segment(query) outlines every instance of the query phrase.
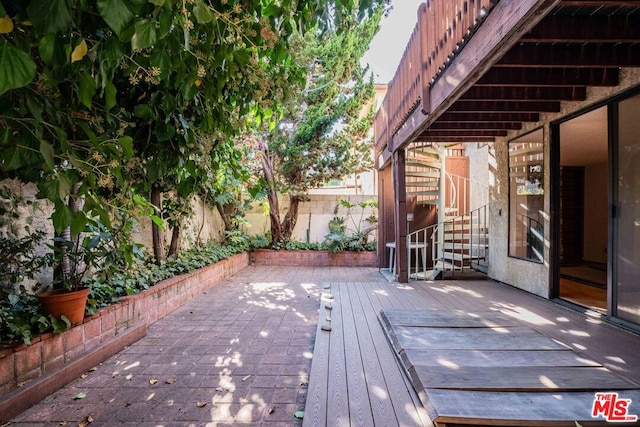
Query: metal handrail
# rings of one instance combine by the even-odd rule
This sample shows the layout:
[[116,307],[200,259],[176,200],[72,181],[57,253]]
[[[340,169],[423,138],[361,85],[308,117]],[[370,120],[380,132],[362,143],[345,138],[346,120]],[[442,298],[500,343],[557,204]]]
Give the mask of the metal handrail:
[[[456,270],[462,272],[467,266],[465,260],[475,261],[485,260],[488,252],[488,203],[466,214],[454,216],[442,222],[414,231],[407,236],[407,244],[426,245],[431,247],[431,259],[427,266],[435,270],[439,262],[443,273],[449,271],[454,275]],[[438,241],[438,228],[452,227],[449,231],[453,231],[453,240],[449,243],[451,248],[444,248],[448,243]],[[417,261],[414,272],[409,271],[410,277],[427,279],[426,270],[421,278],[419,274]],[[446,260],[445,254],[450,255],[451,263]],[[468,243],[464,240],[468,235]],[[408,264],[411,268],[411,259]]]
[[[488,203],[489,186],[481,182],[472,180],[470,178],[446,172],[446,176],[451,185],[451,188],[448,207],[457,209],[458,214],[466,214],[474,209],[473,202],[470,198],[472,194],[480,194],[478,206],[482,206]],[[462,186],[462,198],[463,203],[462,207],[458,206],[458,194],[460,190]],[[466,206],[468,202],[470,206]]]

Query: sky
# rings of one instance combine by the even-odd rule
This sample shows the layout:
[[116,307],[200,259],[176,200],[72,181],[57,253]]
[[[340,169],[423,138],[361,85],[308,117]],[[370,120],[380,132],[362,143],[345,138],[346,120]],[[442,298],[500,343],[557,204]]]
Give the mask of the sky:
[[363,59],[363,64],[369,64],[374,74],[374,81],[377,83],[387,83],[392,79],[410,36],[417,22],[417,12],[419,5],[425,0],[392,0],[393,9],[387,18],[383,17],[381,23],[381,28],[372,41],[369,51],[365,55]]

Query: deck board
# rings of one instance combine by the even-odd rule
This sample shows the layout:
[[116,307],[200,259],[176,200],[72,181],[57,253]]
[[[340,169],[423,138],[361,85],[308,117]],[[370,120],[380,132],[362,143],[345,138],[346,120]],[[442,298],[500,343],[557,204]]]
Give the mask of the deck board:
[[[381,394],[384,389],[374,389],[370,390],[380,399],[390,401],[393,408],[397,423],[388,424],[380,420],[376,420],[376,425],[397,425],[402,426],[431,425],[427,415],[421,405],[416,393],[412,390],[411,385],[405,376],[391,348],[387,343],[383,330],[377,319],[377,313],[384,305],[375,297],[382,294],[369,291],[364,287],[356,287],[355,294],[358,298],[359,304],[353,298],[352,305],[360,305],[362,311],[358,314],[367,319],[368,328],[372,342],[375,343],[375,351],[387,393]],[[385,300],[389,303],[399,303],[399,301]],[[361,345],[367,345],[364,341]],[[378,292],[382,288],[377,288]]]
[[[477,391],[440,390],[427,390],[429,399],[440,409],[440,423],[459,423],[462,416],[471,424],[511,426],[575,426],[574,420],[589,419],[582,425],[589,426],[599,425],[601,426],[624,425],[615,423],[608,423],[601,418],[593,420],[590,413],[595,395],[591,392],[554,393],[532,393],[510,392],[501,393]],[[640,401],[640,391],[627,391],[623,394],[634,402]],[[636,423],[626,423],[625,425],[639,425]]]
[[530,328],[524,327],[500,328],[482,328],[478,327],[468,328],[445,328],[437,327],[431,328],[396,326],[392,327],[399,343],[405,349],[417,349],[424,348],[458,350],[535,350],[539,349],[550,350],[560,350],[566,347]]
[[[358,291],[357,284],[349,287],[348,292],[350,305],[356,322],[356,326],[358,331],[358,343],[364,367],[364,374],[367,380],[367,389],[373,415],[375,425],[396,425],[397,421],[393,404],[389,397],[388,388],[383,373],[383,365],[378,354],[375,337],[371,332],[371,328],[369,322],[370,318],[367,316]],[[402,372],[398,368],[397,372]],[[384,361],[384,353],[382,359]]]
[[332,283],[330,291],[334,298],[332,302],[332,310],[326,316],[324,320],[331,319],[330,322],[332,329],[329,334],[330,340],[329,360],[330,360],[329,376],[327,394],[332,397],[328,400],[327,409],[327,414],[331,416],[337,426],[350,426],[349,404],[350,398],[347,386],[347,371],[345,353],[345,338],[343,330],[344,323],[342,319],[342,299],[340,293],[340,287],[338,283]]
[[[615,374],[615,380],[625,379],[640,390],[640,337],[606,323],[594,316],[586,315],[511,287],[488,280],[454,280],[401,284],[374,280],[362,283],[332,283],[329,291],[335,294],[334,309],[340,305],[340,314],[332,314],[332,332],[324,332],[318,327],[303,426],[339,425],[408,426],[433,426],[432,419],[439,425],[465,424],[460,421],[461,411],[469,425],[575,426],[568,418],[583,419],[585,427],[595,425],[585,412],[590,410],[594,396],[593,391],[562,391],[555,389],[551,392],[454,390],[430,388],[414,389],[404,369],[438,369],[457,366],[476,367],[524,367],[530,372],[536,372],[534,368],[606,369]],[[446,336],[440,336],[440,341],[449,341],[439,349],[417,346],[410,360],[394,353],[378,318],[381,309],[390,314],[391,324],[410,326],[417,318],[426,321],[434,329],[459,331],[474,327],[474,331],[495,329],[484,334],[501,334],[519,328],[528,328],[534,331],[531,336],[546,338],[549,349],[506,350],[499,344],[489,349],[452,349],[446,348],[466,341],[463,337],[453,342]],[[335,387],[344,387],[340,394],[348,407],[348,421],[327,410],[331,399],[329,377]],[[640,414],[640,395],[637,389],[620,391],[621,397],[633,399],[630,414]],[[336,339],[342,340],[343,361],[338,363],[330,360],[337,353],[329,351]],[[450,323],[433,318],[433,313],[442,310],[457,314]],[[480,315],[482,324],[474,325],[465,318]],[[552,384],[550,372],[542,369],[537,374],[544,373],[546,384]],[[419,310],[416,317],[403,315],[402,310]],[[345,380],[332,379],[337,374],[343,375]],[[320,319],[326,314],[321,305]],[[342,332],[335,335],[335,328],[340,328]],[[598,423],[608,425],[602,418]]]
[[[389,339],[412,382],[437,425],[449,423],[492,425],[525,425],[536,426],[543,422],[555,423],[576,420],[583,422],[591,421],[590,406],[582,408],[579,418],[573,418],[576,408],[559,418],[555,415],[547,416],[544,408],[520,408],[516,405],[530,406],[522,397],[527,394],[544,394],[546,399],[539,399],[541,404],[549,400],[550,392],[561,393],[562,398],[581,392],[590,393],[592,403],[595,391],[616,390],[634,394],[640,392],[635,384],[615,374],[605,367],[576,353],[567,345],[549,337],[522,322],[500,316],[475,312],[468,316],[458,311],[383,310],[379,317]],[[491,401],[485,400],[488,391],[500,395],[506,400],[501,404],[513,407],[508,411],[486,411]],[[463,393],[467,400],[463,399],[455,393]],[[446,390],[448,394],[438,394],[439,390]],[[432,396],[448,396],[448,400]],[[496,323],[510,326],[490,326]],[[485,393],[468,394],[472,391]],[[455,405],[461,406],[457,411]]]
[[507,350],[458,350],[454,352],[444,349],[439,350],[417,349],[412,352],[411,366],[484,366],[488,367],[509,366],[564,366],[571,367],[589,366],[602,367],[601,363],[582,357],[569,349],[540,351],[538,350],[523,350],[519,351]]
[[357,327],[357,319],[361,317],[361,312],[355,313],[355,310],[349,309],[348,302],[353,301],[353,297],[350,294],[349,287],[341,287],[339,302],[341,307],[344,305],[342,320],[345,340],[345,351],[347,362],[347,385],[349,392],[349,405],[352,422],[354,425],[361,426],[374,425],[374,419],[370,400],[368,396],[367,385],[367,377],[360,349],[360,341],[370,339],[365,329]]
[[624,390],[635,389],[634,385],[616,376],[605,368],[601,367],[513,366],[488,367],[484,366],[459,366],[454,368],[441,366],[416,366],[409,370],[421,380],[423,389],[446,389],[500,391],[532,391],[549,390],[568,391]]
[[305,415],[303,419],[303,426],[327,425],[327,406],[328,402],[327,395],[329,376],[329,366],[330,334],[320,328],[323,326],[322,317],[327,316],[330,312],[323,307],[326,301],[324,297],[328,292],[323,292],[320,303],[319,314],[313,353],[313,361],[309,376],[309,384],[308,393],[305,406]]

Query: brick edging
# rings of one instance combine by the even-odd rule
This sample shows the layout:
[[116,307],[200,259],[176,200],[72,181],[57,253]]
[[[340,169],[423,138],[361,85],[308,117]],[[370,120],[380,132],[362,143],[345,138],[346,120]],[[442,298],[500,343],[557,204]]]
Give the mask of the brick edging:
[[142,325],[148,326],[170,313],[208,288],[235,274],[249,264],[249,256],[246,251],[190,273],[164,280],[149,289],[134,295],[124,297],[117,303],[99,310],[96,314],[85,317],[82,323],[59,334],[49,333],[35,337],[29,345],[21,344],[12,348],[0,350],[0,403],[4,401],[9,393],[29,381],[36,380],[45,375],[58,370],[78,359],[98,350],[117,335],[121,334],[130,329]]
[[342,266],[347,267],[377,267],[377,253],[373,251],[363,251],[359,252],[347,251],[332,253],[328,251],[310,250],[281,250],[259,249],[251,252],[249,256],[251,265],[299,266],[320,267],[327,267],[331,266],[336,267]]

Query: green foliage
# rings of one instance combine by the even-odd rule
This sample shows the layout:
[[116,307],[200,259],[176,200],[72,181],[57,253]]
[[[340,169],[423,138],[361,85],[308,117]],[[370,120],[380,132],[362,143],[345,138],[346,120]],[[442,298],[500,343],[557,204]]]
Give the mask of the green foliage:
[[[369,240],[370,235],[376,230],[378,220],[374,210],[367,218],[364,218],[364,213],[367,208],[377,208],[378,204],[376,199],[370,199],[353,204],[347,200],[341,199],[336,206],[334,212],[335,217],[330,220],[329,225],[329,234],[325,236],[324,243],[328,250],[332,252],[347,250],[354,251],[360,251],[367,250],[376,251],[376,246],[375,241],[371,242]],[[337,217],[339,205],[347,209],[346,217]],[[360,214],[356,217],[353,213],[353,209],[358,207],[360,208]],[[353,227],[349,229],[346,222],[350,222]]]
[[284,240],[275,245],[271,245],[271,249],[278,250],[327,250],[323,243],[315,242],[302,242],[291,239],[284,239]]
[[[81,229],[86,218],[100,216],[107,227],[113,198],[132,198],[132,187],[147,195],[152,185],[164,191],[176,190],[185,200],[204,182],[218,152],[233,152],[231,140],[245,125],[245,118],[251,114],[265,119],[281,111],[288,87],[304,79],[304,73],[292,60],[289,35],[317,28],[330,28],[339,23],[352,1],[302,1],[222,2],[153,0],[149,1],[99,0],[95,2],[72,2],[68,0],[26,0],[0,8],[0,18],[8,18],[10,24],[0,38],[0,179],[9,177],[39,184],[40,196],[54,202],[53,224],[58,233],[72,224]],[[66,202],[73,184],[82,182],[77,196],[87,199],[82,212],[74,212]],[[359,8],[365,14],[368,7]]]
[[[221,245],[211,242],[188,251],[183,251],[179,257],[169,259],[161,264],[135,262],[127,268],[104,270],[83,282],[90,287],[87,309],[88,313],[94,313],[100,308],[105,307],[116,302],[123,296],[135,294],[150,287],[164,279],[187,273],[214,263],[243,251],[245,247],[230,245]],[[19,292],[15,292],[0,300],[0,343],[6,344],[21,341],[28,344],[34,335],[50,331],[61,332],[70,326],[68,320],[41,315],[40,305],[36,297],[27,293],[23,289]]]
[[[336,179],[371,166],[371,142],[366,136],[372,125],[372,102],[374,95],[373,80],[366,80],[367,69],[361,67],[360,62],[378,28],[379,22],[383,12],[382,1],[348,2],[351,9],[341,16],[340,24],[323,34],[312,32],[294,35],[291,42],[297,55],[295,59],[306,70],[306,80],[289,88],[289,97],[283,105],[283,110],[275,126],[272,118],[267,124],[257,119],[252,135],[244,138],[244,142],[253,148],[256,160],[255,169],[262,177],[260,183],[266,187],[269,196],[272,244],[277,245],[280,240],[290,238],[297,219],[296,209],[290,209],[282,220],[275,194],[289,194],[290,206],[305,200],[309,189],[317,187],[332,179]],[[367,4],[368,13],[362,14],[358,7]]]
[[270,240],[267,236],[261,235],[254,235],[256,236],[251,236],[249,239],[249,248],[252,249],[263,249],[268,248],[270,244]]

